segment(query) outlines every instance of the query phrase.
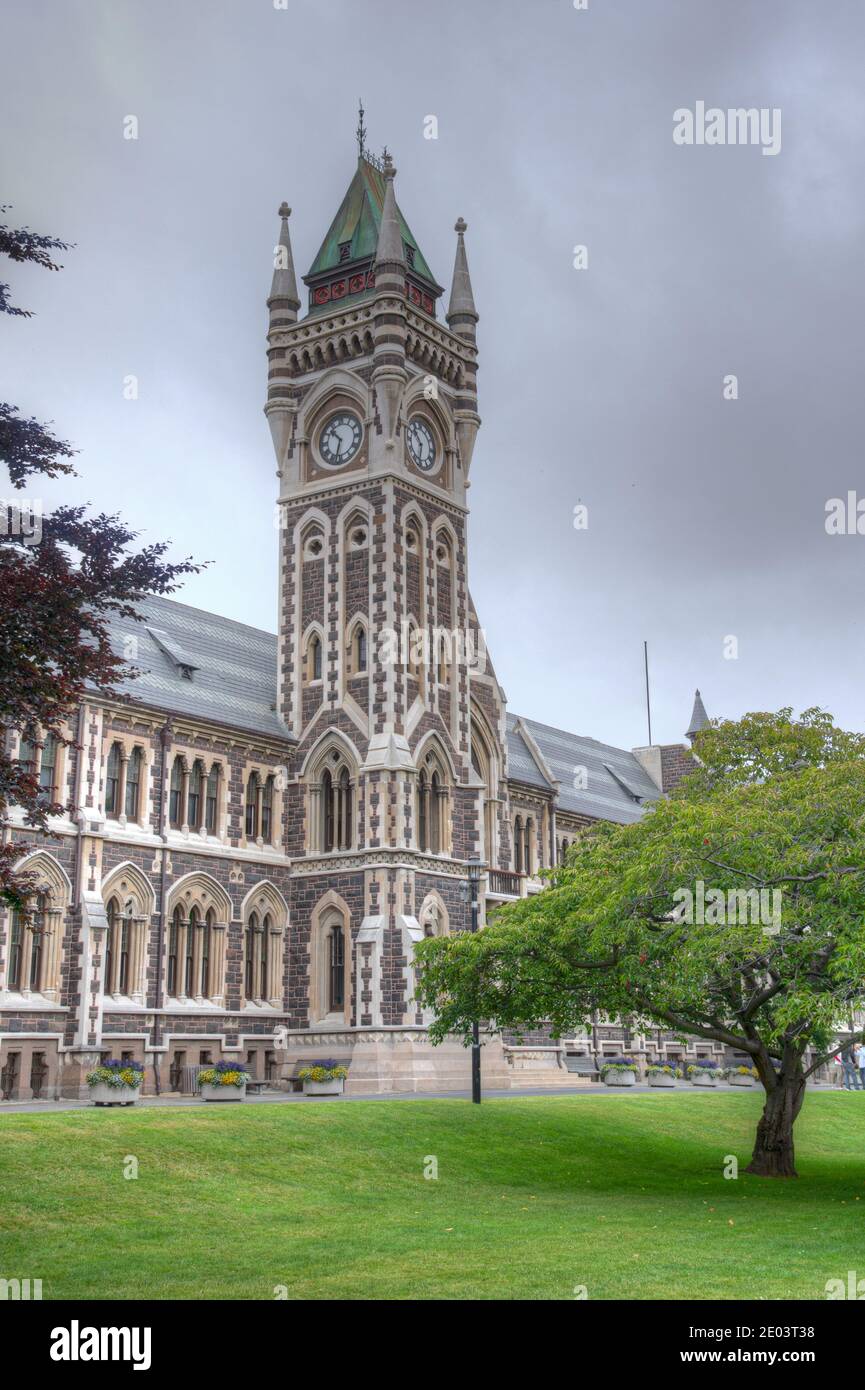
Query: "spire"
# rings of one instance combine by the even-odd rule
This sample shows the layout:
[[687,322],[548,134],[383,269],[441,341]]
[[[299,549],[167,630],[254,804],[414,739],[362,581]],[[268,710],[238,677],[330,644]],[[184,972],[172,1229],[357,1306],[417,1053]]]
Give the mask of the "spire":
[[454,225],[458,237],[447,322],[459,336],[474,337],[474,327],[479,317],[476,311],[468,267],[464,239],[464,234],[467,229],[466,223],[461,216]]
[[364,125],[364,109],[362,103],[362,99],[359,99],[359,114],[358,125],[356,129],[356,134],[358,145],[358,154],[359,158],[363,158],[365,154],[366,129]]
[[283,201],[278,211],[281,221],[281,228],[276,251],[275,265],[270,294],[267,302],[271,313],[271,322],[295,322],[300,307],[288,227],[288,219],[292,209]]
[[699,688],[695,693],[694,705],[689,726],[686,735],[692,743],[698,733],[709,724],[709,719],[703,703]]
[[384,150],[382,171],[385,182],[384,200],[374,263],[377,271],[379,267],[405,267],[405,253],[399,217],[394,194],[394,179],[397,172],[389,153]]

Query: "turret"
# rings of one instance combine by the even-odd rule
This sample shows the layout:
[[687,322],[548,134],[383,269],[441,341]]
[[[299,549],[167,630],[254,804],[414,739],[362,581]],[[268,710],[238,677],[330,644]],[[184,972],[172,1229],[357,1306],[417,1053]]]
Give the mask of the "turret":
[[[461,217],[456,221],[457,245],[447,322],[452,332],[474,346],[476,342],[476,327],[479,317],[476,311],[466,255],[464,236],[467,229],[467,223]],[[477,409],[476,364],[474,360],[466,368],[462,389],[455,402],[455,425],[462,467],[467,480],[480,419]]]
[[401,400],[407,379],[405,344],[406,338],[405,296],[406,276],[406,258],[394,191],[395,168],[390,156],[385,152],[382,170],[385,182],[384,200],[373,268],[376,298],[388,297],[378,308],[374,321],[373,386],[375,390],[386,448],[393,449]]
[[281,475],[287,442],[290,436],[292,417],[296,408],[288,374],[279,345],[280,335],[288,328],[295,324],[300,306],[287,221],[292,211],[284,201],[278,211],[281,221],[281,229],[275,252],[273,278],[267,304],[269,313],[268,344],[269,369],[267,402],[265,409],[271,431],[277,462],[277,473]]

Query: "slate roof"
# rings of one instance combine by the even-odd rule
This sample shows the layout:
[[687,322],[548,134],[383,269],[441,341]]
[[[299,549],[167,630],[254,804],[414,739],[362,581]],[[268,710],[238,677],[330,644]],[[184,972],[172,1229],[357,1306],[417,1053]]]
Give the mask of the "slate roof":
[[[163,597],[149,596],[136,605],[142,617],[138,625],[116,617],[112,622],[112,647],[137,666],[140,677],[117,682],[117,689],[147,707],[206,719],[228,727],[283,739],[293,738],[275,709],[277,640],[274,634]],[[641,818],[643,802],[657,799],[660,792],[631,752],[514,715],[508,715],[509,779],[544,792],[551,786],[516,724],[523,724],[558,786],[557,805],[565,810],[624,824]],[[575,768],[586,767],[587,787],[581,790],[574,787]],[[191,670],[191,680],[185,677],[183,668]],[[129,645],[134,636],[138,647]]]
[[[522,724],[536,745],[550,773],[559,784],[557,805],[560,809],[625,824],[639,820],[643,813],[643,803],[658,799],[661,793],[633,753],[583,736],[574,735],[527,718],[508,714],[508,744],[509,778],[539,789],[549,785],[528,745],[516,726]],[[586,788],[575,787],[575,775],[578,768],[586,768]]]
[[[203,718],[235,728],[286,739],[292,737],[275,709],[276,691],[277,641],[275,635],[163,597],[149,596],[135,605],[143,620],[138,625],[116,616],[111,622],[113,650],[129,659],[141,673],[138,678],[117,682],[117,690],[150,707]],[[183,667],[193,667],[191,680],[184,677]],[[136,638],[137,648],[127,639]]]

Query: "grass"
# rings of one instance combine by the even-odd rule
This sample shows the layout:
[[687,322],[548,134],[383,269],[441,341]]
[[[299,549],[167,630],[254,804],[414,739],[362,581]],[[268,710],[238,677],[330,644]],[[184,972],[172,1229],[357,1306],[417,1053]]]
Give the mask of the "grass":
[[[660,1094],[510,1099],[483,1103],[441,1100],[263,1105],[13,1114],[0,1118],[0,1277],[42,1278],[44,1298],[268,1299],[284,1284],[289,1299],[572,1299],[577,1285],[586,1285],[590,1299],[820,1299],[827,1280],[865,1269],[865,1096],[812,1092],[797,1125],[798,1182],[722,1177],[726,1154],[747,1163],[760,1103],[757,1093],[671,1096]],[[140,1163],[137,1181],[123,1178],[127,1155]],[[438,1180],[423,1177],[427,1155],[438,1159]]]

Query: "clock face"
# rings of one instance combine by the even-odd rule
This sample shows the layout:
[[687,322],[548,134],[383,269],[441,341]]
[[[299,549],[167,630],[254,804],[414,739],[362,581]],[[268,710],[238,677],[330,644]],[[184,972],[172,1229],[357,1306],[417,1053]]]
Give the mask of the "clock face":
[[436,466],[436,449],[434,437],[426,422],[421,417],[416,417],[410,421],[407,432],[407,444],[410,456],[416,467],[424,473],[431,473]]
[[352,413],[342,412],[330,418],[324,426],[319,439],[319,450],[323,462],[330,467],[339,467],[351,461],[357,455],[362,439],[362,429],[360,421]]

